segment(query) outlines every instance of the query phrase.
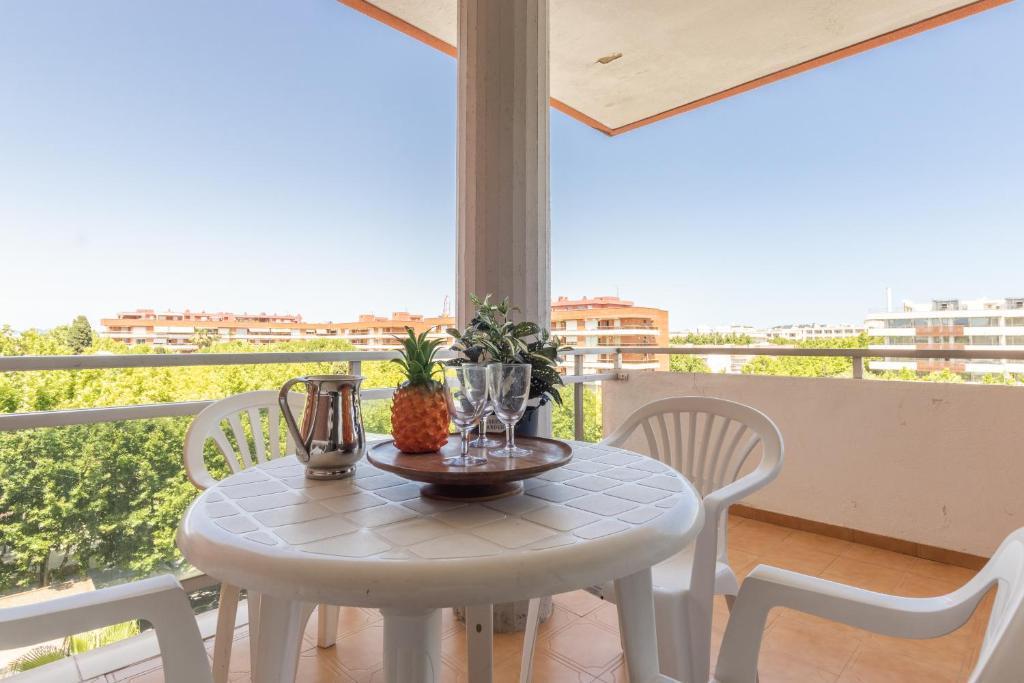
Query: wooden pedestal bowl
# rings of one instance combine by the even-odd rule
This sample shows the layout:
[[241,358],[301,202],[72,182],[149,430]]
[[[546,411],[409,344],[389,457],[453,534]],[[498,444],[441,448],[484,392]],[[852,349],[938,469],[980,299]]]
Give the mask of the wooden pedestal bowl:
[[[443,464],[443,459],[459,455],[461,437],[454,434],[438,452],[423,454],[402,454],[391,440],[375,443],[367,452],[367,460],[379,468],[410,480],[427,483],[421,490],[421,495],[431,498],[466,502],[493,500],[518,493],[523,489],[521,481],[566,464],[572,460],[572,447],[563,441],[536,437],[517,437],[516,446],[532,450],[530,454],[512,458],[501,458],[489,455],[485,464],[468,467],[455,467]],[[484,455],[488,449],[470,448],[470,455]]]

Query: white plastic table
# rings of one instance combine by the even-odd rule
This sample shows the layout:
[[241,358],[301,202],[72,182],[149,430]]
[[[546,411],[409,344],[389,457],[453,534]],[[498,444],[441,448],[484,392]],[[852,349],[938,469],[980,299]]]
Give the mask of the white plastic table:
[[420,498],[420,485],[382,471],[361,460],[354,478],[325,482],[305,479],[303,466],[291,455],[233,475],[202,493],[187,511],[178,530],[178,544],[188,561],[210,575],[260,594],[260,613],[253,676],[254,683],[294,682],[304,624],[316,603],[379,608],[384,618],[384,676],[389,683],[437,683],[440,679],[441,608],[467,605],[467,622],[485,626],[468,630],[471,681],[490,681],[491,605],[570,591],[614,579],[629,676],[634,683],[666,680],[659,675],[650,568],[694,540],[704,520],[697,491],[677,472],[651,458],[615,448],[573,441],[574,457],[570,464],[525,482],[524,493],[488,502],[467,504]]

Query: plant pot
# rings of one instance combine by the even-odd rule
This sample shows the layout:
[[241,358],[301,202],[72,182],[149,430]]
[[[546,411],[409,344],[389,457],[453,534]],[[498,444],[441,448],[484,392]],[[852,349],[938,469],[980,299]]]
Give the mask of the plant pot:
[[527,408],[521,420],[516,424],[515,431],[516,436],[531,437],[535,437],[540,436],[539,432],[540,424],[540,408],[531,406]]
[[[506,633],[521,632],[525,630],[526,625],[529,601],[523,601],[493,605],[493,633]],[[553,599],[549,596],[541,599],[540,606],[540,623],[544,623],[549,618],[553,611]],[[453,611],[458,621],[464,624],[465,618],[465,609],[456,607]]]

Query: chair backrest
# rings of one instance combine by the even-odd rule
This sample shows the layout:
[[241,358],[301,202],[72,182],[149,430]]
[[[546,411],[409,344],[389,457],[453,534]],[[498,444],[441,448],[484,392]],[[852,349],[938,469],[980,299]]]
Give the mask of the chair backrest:
[[[782,460],[782,439],[778,429],[768,417],[750,406],[723,399],[699,396],[684,396],[657,400],[640,408],[626,418],[623,424],[604,440],[601,444],[622,447],[639,428],[646,438],[647,454],[682,473],[705,496],[737,480],[745,465],[760,451],[761,466],[750,475],[761,479],[758,488],[770,482],[780,472]],[[717,544],[719,560],[726,561],[726,514],[724,509],[718,520]]]
[[1024,675],[1024,527],[1009,535],[983,569],[964,587],[950,596],[953,600],[958,593],[969,594],[996,585],[996,595],[977,663],[969,679],[969,683],[998,683],[1021,680]]
[[[233,474],[244,469],[294,451],[294,440],[283,423],[276,390],[243,393],[214,402],[201,411],[193,420],[186,435],[183,456],[185,468],[189,478],[199,489],[206,489],[216,481],[207,468],[203,453],[207,442],[213,440]],[[297,419],[301,416],[304,404],[303,394],[292,391],[289,395],[289,404]],[[281,449],[281,431],[285,434],[285,451]]]

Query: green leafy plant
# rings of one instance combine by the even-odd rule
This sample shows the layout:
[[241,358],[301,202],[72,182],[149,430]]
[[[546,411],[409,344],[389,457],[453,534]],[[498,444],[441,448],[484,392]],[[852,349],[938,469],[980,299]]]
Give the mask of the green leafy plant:
[[524,363],[532,366],[530,399],[537,399],[541,406],[550,400],[561,405],[562,398],[558,388],[564,383],[557,369],[557,353],[565,348],[560,338],[551,336],[549,332],[534,322],[514,322],[512,315],[520,310],[511,304],[507,297],[498,303],[492,303],[490,294],[481,299],[475,295],[470,296],[475,309],[474,316],[463,332],[452,327],[446,331],[456,340],[450,348],[463,356],[462,362],[474,362]]
[[132,620],[66,637],[60,646],[52,645],[44,645],[36,647],[15,659],[8,664],[6,672],[11,674],[24,672],[53,662],[69,656],[79,654],[108,645],[139,634],[140,630],[138,621]]

